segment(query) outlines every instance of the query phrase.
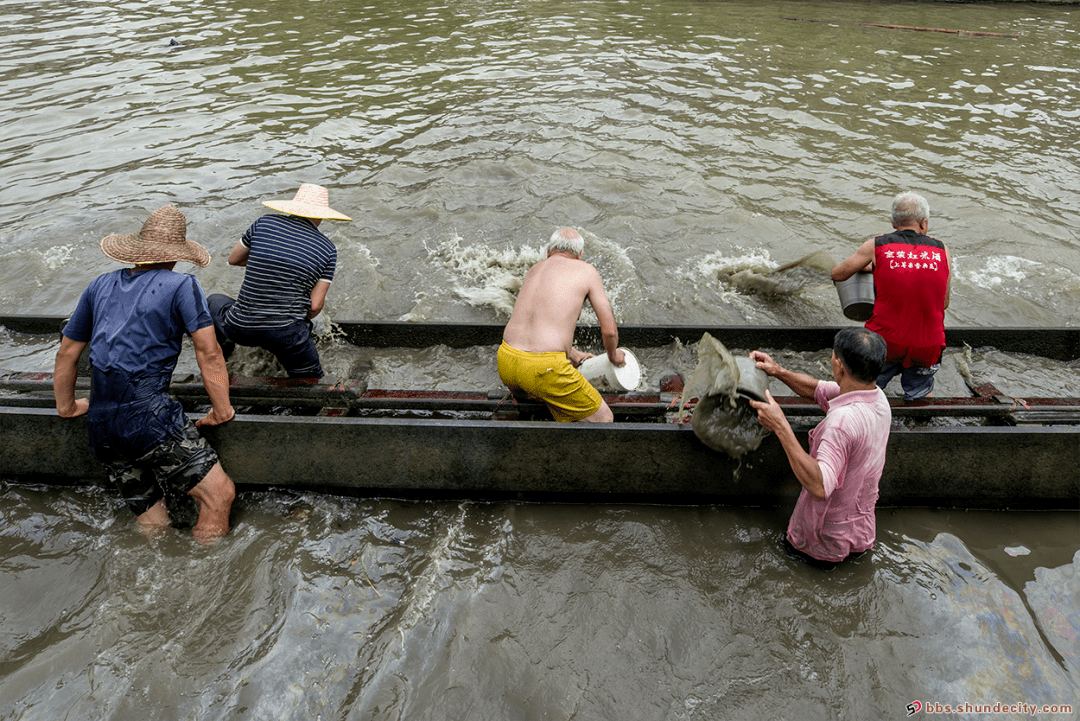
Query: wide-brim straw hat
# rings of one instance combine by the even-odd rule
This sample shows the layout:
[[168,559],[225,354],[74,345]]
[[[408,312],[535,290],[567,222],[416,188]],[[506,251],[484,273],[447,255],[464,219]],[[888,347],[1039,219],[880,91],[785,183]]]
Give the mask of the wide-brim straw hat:
[[262,204],[280,212],[315,219],[326,219],[351,221],[351,218],[330,208],[328,204],[328,190],[322,186],[311,184],[302,184],[292,200],[282,201],[263,201]]
[[99,243],[103,253],[111,259],[126,263],[143,264],[152,264],[178,261],[189,262],[204,268],[210,263],[210,253],[198,243],[186,239],[186,220],[182,212],[170,204],[152,211],[139,233],[107,235]]

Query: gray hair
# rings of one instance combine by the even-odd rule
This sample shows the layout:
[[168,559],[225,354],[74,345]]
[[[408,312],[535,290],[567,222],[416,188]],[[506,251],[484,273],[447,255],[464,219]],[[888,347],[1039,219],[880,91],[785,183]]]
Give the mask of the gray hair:
[[929,205],[925,198],[916,193],[908,191],[900,194],[895,197],[892,204],[892,222],[894,226],[901,225],[918,225],[924,220],[929,220]]
[[565,227],[557,230],[553,233],[547,246],[548,253],[555,251],[566,251],[576,255],[583,253],[584,243],[582,236],[573,228]]

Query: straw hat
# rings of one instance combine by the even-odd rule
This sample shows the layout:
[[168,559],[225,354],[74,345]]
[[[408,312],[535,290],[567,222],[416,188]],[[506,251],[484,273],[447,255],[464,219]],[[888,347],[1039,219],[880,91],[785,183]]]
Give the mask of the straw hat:
[[329,219],[351,221],[349,217],[330,208],[328,204],[328,190],[322,186],[311,184],[302,184],[293,199],[288,201],[263,201],[262,204],[281,212],[313,219]]
[[108,235],[99,242],[103,253],[110,258],[124,263],[151,264],[178,261],[189,262],[205,268],[211,260],[207,250],[199,244],[186,239],[186,221],[183,213],[170,204],[152,211],[139,233]]

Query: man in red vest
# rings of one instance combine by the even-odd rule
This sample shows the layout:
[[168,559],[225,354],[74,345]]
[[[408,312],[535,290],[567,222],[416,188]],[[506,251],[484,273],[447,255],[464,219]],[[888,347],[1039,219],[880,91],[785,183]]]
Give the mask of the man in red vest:
[[886,361],[876,384],[883,389],[894,376],[900,373],[905,402],[930,396],[945,344],[944,313],[950,302],[951,278],[951,255],[944,243],[927,235],[929,208],[926,199],[912,191],[897,195],[892,204],[892,224],[895,231],[865,241],[852,256],[835,267],[830,274],[834,281],[846,280],[861,270],[872,270],[874,275],[875,301],[873,312],[865,327],[881,335],[887,343]]

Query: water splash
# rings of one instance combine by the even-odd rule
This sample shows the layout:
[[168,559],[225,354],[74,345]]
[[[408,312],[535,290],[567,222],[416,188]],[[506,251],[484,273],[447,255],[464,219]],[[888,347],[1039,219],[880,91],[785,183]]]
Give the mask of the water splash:
[[[508,319],[512,312],[522,280],[533,265],[546,257],[545,243],[515,248],[480,242],[465,246],[461,235],[454,234],[432,245],[425,243],[429,261],[449,275],[448,282],[454,296],[471,307],[493,309],[500,318]],[[606,293],[619,323],[639,322],[643,303],[640,279],[633,262],[624,248],[612,241],[601,238],[588,231],[581,231],[585,242],[585,260],[596,267],[604,281]],[[417,291],[414,307],[399,320],[416,321],[446,313],[436,311],[442,299],[426,291]],[[578,322],[593,326],[598,322],[592,308],[586,302]]]
[[827,251],[816,251],[796,261],[782,265],[772,260],[768,250],[760,248],[747,249],[737,248],[745,254],[733,256],[724,251],[718,251],[707,255],[695,261],[687,268],[681,269],[681,273],[708,280],[715,279],[721,289],[731,294],[756,294],[768,296],[795,295],[809,288],[829,283],[829,272],[836,263]]
[[742,293],[754,293],[767,296],[785,296],[798,294],[807,288],[823,285],[831,282],[829,274],[835,263],[830,254],[824,251],[817,251],[799,260],[777,268],[765,270],[747,268],[733,273],[725,279],[721,278],[722,282]]
[[[462,237],[456,234],[439,242],[433,247],[425,243],[428,259],[451,275],[451,287],[454,294],[471,306],[493,308],[501,317],[510,318],[522,280],[530,267],[544,257],[541,247],[497,248],[485,242],[467,246],[462,245]],[[409,316],[417,315],[415,310]]]

